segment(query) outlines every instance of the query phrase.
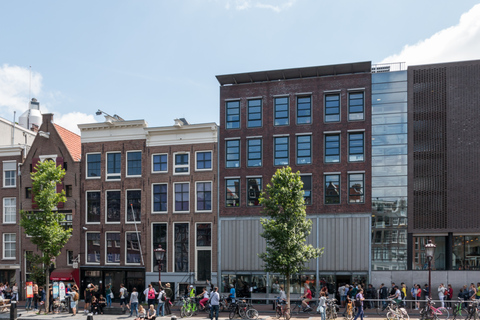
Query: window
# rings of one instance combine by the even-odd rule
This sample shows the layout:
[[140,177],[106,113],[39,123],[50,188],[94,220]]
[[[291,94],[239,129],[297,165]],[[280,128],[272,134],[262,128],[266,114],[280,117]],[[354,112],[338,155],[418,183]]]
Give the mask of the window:
[[168,185],[166,184],[154,184],[152,185],[153,199],[153,212],[167,212],[167,193]]
[[302,174],[301,179],[303,183],[304,197],[304,201],[305,205],[309,205],[312,204],[312,199],[311,195],[312,191],[312,176],[310,175],[303,175]]
[[121,211],[120,213],[121,199],[121,191],[117,190],[109,190],[111,191],[106,191],[106,222],[120,222],[120,217]]
[[14,233],[4,233],[3,236],[3,259],[15,259],[16,257],[16,234]]
[[117,180],[121,178],[121,153],[119,152],[113,152],[111,153],[107,153],[107,172],[106,179],[109,180]]
[[240,128],[240,101],[230,101],[226,102],[226,129],[235,129]]
[[175,167],[174,172],[178,174],[188,174],[189,172],[189,153],[177,153],[175,154],[174,155],[174,165]]
[[96,153],[94,154],[87,154],[87,178],[100,178],[101,176],[101,155],[100,153]]
[[348,178],[349,180],[349,203],[364,203],[364,175],[363,173],[361,174],[349,174]]
[[[160,244],[165,250],[167,247],[167,224],[163,223],[156,223],[152,225],[152,249],[156,249]],[[160,262],[161,266],[161,271],[167,271],[167,254],[165,254],[163,260]],[[153,271],[158,271],[158,262],[155,258],[154,252],[152,251],[152,260],[154,267]]]
[[127,218],[127,222],[141,222],[141,190],[127,190],[127,212],[126,216]]
[[134,232],[126,232],[126,263],[129,264],[140,264],[141,262],[140,245],[141,245],[140,240],[141,240],[140,235],[140,233]]
[[297,141],[297,165],[311,164],[312,163],[311,150],[311,135],[301,135],[296,137]]
[[325,110],[324,121],[327,122],[339,122],[340,120],[340,94],[329,94],[325,95]]
[[70,228],[72,228],[73,222],[73,215],[70,210],[70,213],[64,213],[65,219],[60,223],[64,228],[66,230]]
[[262,188],[262,179],[260,178],[247,178],[247,205],[250,206],[260,206],[259,199]]
[[252,100],[248,100],[248,116],[247,127],[251,128],[256,127],[261,127],[262,125],[262,100],[260,99],[256,99]]
[[239,207],[240,203],[240,179],[236,178],[234,179],[227,179],[225,180],[226,186],[226,206],[229,207]]
[[248,150],[247,159],[247,166],[250,167],[257,167],[262,166],[262,139],[248,139],[247,142],[247,152]]
[[289,146],[288,148],[289,137],[274,137],[274,165],[277,166],[287,166],[289,163]]
[[189,270],[188,265],[189,267],[189,227],[188,223],[175,223],[174,226],[174,244],[175,252],[174,250],[175,260],[175,272],[188,272]]
[[4,161],[3,164],[3,175],[4,179],[3,183],[3,187],[16,187],[16,161]]
[[349,120],[363,120],[364,118],[364,93],[362,92],[353,92],[349,93],[349,102],[348,100],[349,106],[348,105],[349,114]]
[[325,175],[325,188],[324,192],[325,196],[325,204],[339,204],[340,202],[340,175],[334,174],[336,175]]
[[326,135],[325,138],[325,162],[328,163],[336,163],[340,162],[340,134],[337,134],[333,135]]
[[3,198],[3,223],[16,223],[16,200],[15,196],[10,198]]
[[203,224],[196,224],[196,248],[197,246],[196,255],[196,267],[197,279],[201,281],[207,281],[211,276],[212,253],[211,242],[211,224],[207,223]]
[[72,185],[66,185],[65,187],[65,191],[66,197],[71,197],[73,196],[73,192]]
[[205,151],[201,152],[197,152],[196,155],[196,170],[208,170],[212,169],[212,152],[210,151]]
[[167,172],[168,170],[168,162],[167,164],[168,159],[168,155],[166,154],[154,154],[152,157],[152,172],[156,173],[157,172]]
[[197,224],[196,245],[199,246],[206,247],[210,247],[212,244],[211,240],[212,238],[212,233],[211,224],[209,223],[204,223],[200,224]]
[[289,98],[287,97],[277,97],[279,98],[274,98],[274,125],[277,126],[281,126],[288,125],[289,123]]
[[362,132],[358,133],[349,133],[349,149],[348,147],[349,155],[349,161],[351,162],[364,161],[364,134],[365,133]]
[[67,265],[73,265],[74,258],[73,253],[73,251],[69,250],[66,251],[67,255]]
[[212,201],[211,197],[212,187],[212,183],[210,182],[197,182],[196,185],[196,211],[211,211],[212,209]]
[[174,211],[177,212],[188,212],[189,210],[189,183],[175,183],[174,185],[175,197],[175,207]]
[[239,168],[240,166],[240,140],[227,140],[226,143],[226,167],[229,168]]
[[139,151],[129,151],[131,152],[127,152],[127,176],[141,176],[142,165],[142,161],[141,156],[142,158],[142,153]]
[[86,248],[86,262],[89,263],[100,263],[100,233],[87,232],[86,235],[86,243],[87,241]]
[[27,199],[31,199],[32,197],[32,188],[30,187],[26,187],[25,190],[25,198]]
[[86,202],[87,200],[87,219],[86,223],[95,223],[100,222],[100,191],[87,191]]
[[309,124],[312,122],[311,115],[311,98],[312,97],[309,96],[305,97],[297,97],[297,124]]

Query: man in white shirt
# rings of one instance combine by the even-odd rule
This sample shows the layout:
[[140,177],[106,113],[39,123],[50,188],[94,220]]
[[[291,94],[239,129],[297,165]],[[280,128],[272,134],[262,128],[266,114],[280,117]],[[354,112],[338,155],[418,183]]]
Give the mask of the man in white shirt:
[[213,320],[213,316],[215,313],[215,319],[218,320],[219,307],[220,299],[218,292],[218,287],[215,287],[214,290],[215,291],[211,293],[210,302],[211,306],[210,319]]

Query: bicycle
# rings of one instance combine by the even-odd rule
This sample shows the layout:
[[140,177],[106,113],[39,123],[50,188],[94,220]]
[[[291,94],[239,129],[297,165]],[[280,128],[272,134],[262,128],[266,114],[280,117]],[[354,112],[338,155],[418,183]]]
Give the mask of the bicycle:
[[281,317],[285,320],[289,320],[290,319],[290,315],[288,311],[287,305],[287,302],[283,303],[279,303],[279,302],[278,298],[275,302],[276,318],[276,319],[280,319]]
[[465,320],[477,320],[479,317],[479,312],[478,308],[479,304],[479,300],[473,300],[470,304],[467,309],[468,312],[466,316]]
[[410,319],[408,313],[405,308],[399,306],[394,300],[390,300],[388,305],[387,306],[388,312],[387,310],[386,318],[389,320],[408,320]]
[[193,302],[193,305],[192,302],[190,298],[183,298],[182,296],[181,301],[180,316],[181,318],[194,316],[193,315],[196,310],[196,306]]
[[250,302],[247,303],[246,300],[238,300],[238,302],[236,303],[231,302],[231,308],[229,314],[229,318],[230,320],[234,318],[238,314],[242,319],[246,319],[253,320],[258,319],[259,314],[257,310],[252,306]]
[[310,301],[306,308],[304,308],[302,302],[306,299],[302,298],[301,300],[297,300],[292,307],[290,311],[290,314],[297,314],[301,313],[301,312],[310,314],[310,315],[315,313],[314,309],[313,308],[310,304]]
[[68,312],[68,308],[65,300],[61,300],[57,299],[53,301],[53,312],[55,313]]
[[356,308],[354,305],[353,300],[349,299],[348,299],[345,312],[344,311],[344,316],[346,320],[352,320],[354,317],[356,313]]
[[420,310],[421,320],[428,319],[441,319],[445,320],[449,318],[449,311],[444,307],[434,308],[434,303],[431,298],[427,298],[427,303],[425,307]]
[[452,312],[453,320],[457,320],[457,318],[460,319],[460,317],[463,317],[462,312],[463,310],[465,313],[469,313],[468,312],[467,308],[464,307],[465,301],[462,299],[460,298],[459,297],[457,302],[452,309]]
[[334,298],[330,299],[327,299],[326,302],[326,308],[325,312],[326,316],[326,319],[331,320],[333,320],[337,318],[337,311],[339,308],[339,307],[336,303],[336,299]]

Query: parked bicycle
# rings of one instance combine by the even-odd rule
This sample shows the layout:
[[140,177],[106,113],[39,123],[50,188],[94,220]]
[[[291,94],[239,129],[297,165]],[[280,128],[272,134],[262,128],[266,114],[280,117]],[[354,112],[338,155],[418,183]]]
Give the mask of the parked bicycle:
[[237,314],[240,318],[245,319],[253,320],[258,319],[259,314],[257,310],[251,305],[251,303],[243,299],[244,300],[239,300],[238,299],[236,303],[231,303],[231,306],[229,314],[229,320],[234,319]]
[[325,311],[327,320],[333,320],[337,318],[337,311],[339,310],[339,306],[336,303],[337,300],[334,298],[330,299],[327,299],[326,302],[326,309]]
[[58,297],[57,299],[53,301],[53,312],[55,313],[68,312],[68,307],[65,300],[60,300]]
[[286,302],[282,303],[281,304],[278,298],[275,302],[276,318],[277,319],[283,318],[285,320],[289,320],[290,318],[290,314],[288,311]]
[[435,308],[434,306],[434,302],[430,298],[426,298],[427,302],[425,306],[425,307],[420,310],[421,320],[428,319],[433,319],[437,320],[438,319],[447,320],[449,317],[449,311],[444,307]]
[[468,313],[467,314],[465,320],[475,320],[479,319],[479,315],[480,311],[478,310],[479,304],[479,300],[473,300],[469,305],[467,308]]
[[193,302],[191,298],[183,298],[182,296],[181,301],[180,316],[181,318],[188,317],[192,317],[196,310],[196,305],[194,301]]
[[[464,314],[465,316],[468,312],[467,308],[465,306],[465,301],[462,299],[460,298],[459,297],[457,302],[452,309],[452,312],[453,320],[462,319]],[[463,312],[463,316],[462,314]]]

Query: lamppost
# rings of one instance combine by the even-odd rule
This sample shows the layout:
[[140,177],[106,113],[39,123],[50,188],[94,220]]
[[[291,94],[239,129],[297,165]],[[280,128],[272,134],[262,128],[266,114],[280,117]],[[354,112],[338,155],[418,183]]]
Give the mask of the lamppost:
[[436,245],[431,242],[433,241],[429,240],[428,239],[428,243],[425,245],[425,249],[428,262],[429,278],[429,297],[431,300],[431,290],[432,292],[431,283],[431,262],[434,256]]
[[159,277],[159,281],[161,281],[161,268],[162,264],[161,264],[164,258],[166,250],[162,249],[161,245],[158,245],[158,248],[154,249],[155,257],[156,261],[157,259]]

